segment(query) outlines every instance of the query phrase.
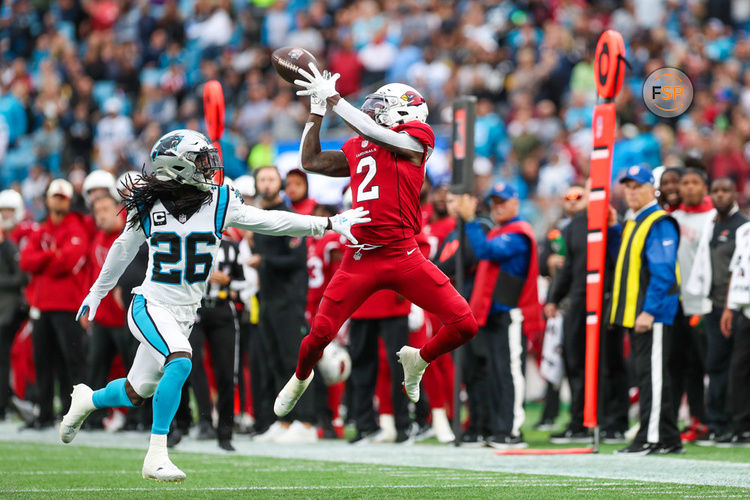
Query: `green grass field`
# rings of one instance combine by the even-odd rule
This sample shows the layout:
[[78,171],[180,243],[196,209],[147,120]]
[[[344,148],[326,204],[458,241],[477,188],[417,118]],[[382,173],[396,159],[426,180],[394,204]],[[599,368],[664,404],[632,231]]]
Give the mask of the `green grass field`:
[[[140,471],[147,441],[147,435],[122,433],[115,434],[82,432],[71,446],[58,443],[56,430],[16,433],[17,424],[2,423],[0,427],[0,498],[117,498],[121,497],[178,498],[499,498],[642,498],[647,497],[750,498],[750,449],[717,449],[688,445],[686,455],[665,457],[621,457],[610,454],[617,446],[603,446],[599,455],[524,457],[497,457],[489,448],[466,449],[429,442],[411,445],[380,445],[352,446],[342,442],[325,441],[315,445],[259,445],[242,436],[235,437],[236,455],[219,452],[214,443],[187,439],[171,454],[173,461],[188,474],[183,484],[165,484],[142,480]],[[547,434],[527,429],[526,436],[531,446],[553,448],[546,441]]]

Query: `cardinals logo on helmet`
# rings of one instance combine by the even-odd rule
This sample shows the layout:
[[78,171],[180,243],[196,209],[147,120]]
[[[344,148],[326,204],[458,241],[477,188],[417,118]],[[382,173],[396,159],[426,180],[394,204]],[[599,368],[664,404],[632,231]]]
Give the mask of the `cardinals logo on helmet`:
[[412,91],[408,91],[401,96],[402,100],[407,102],[407,105],[411,105],[416,106],[421,104],[425,102],[425,101],[420,95]]

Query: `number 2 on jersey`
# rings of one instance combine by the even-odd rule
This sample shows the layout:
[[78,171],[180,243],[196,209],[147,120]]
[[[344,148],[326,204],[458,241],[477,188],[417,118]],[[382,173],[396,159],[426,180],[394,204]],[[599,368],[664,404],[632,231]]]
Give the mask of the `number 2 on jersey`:
[[361,159],[357,165],[356,170],[356,174],[360,174],[365,167],[368,169],[364,179],[358,186],[356,201],[359,202],[377,199],[379,198],[379,186],[376,185],[367,190],[366,189],[373,180],[377,171],[377,167],[375,159],[371,156],[366,156]]

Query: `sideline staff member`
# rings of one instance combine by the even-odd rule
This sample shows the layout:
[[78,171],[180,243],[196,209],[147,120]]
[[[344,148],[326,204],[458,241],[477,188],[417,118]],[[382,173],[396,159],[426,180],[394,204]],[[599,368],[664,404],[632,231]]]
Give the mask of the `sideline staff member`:
[[[672,404],[672,384],[668,368],[670,346],[674,339],[672,325],[678,307],[677,250],[679,243],[679,231],[676,221],[658,206],[655,196],[654,179],[652,172],[644,166],[637,165],[629,168],[620,181],[624,186],[625,200],[628,207],[627,220],[622,231],[611,231],[615,243],[620,240],[619,250],[616,263],[610,318],[610,323],[629,330],[640,397],[640,429],[633,444],[615,453],[647,455],[646,454],[684,453],[676,423],[676,413]],[[614,214],[610,213],[610,224],[615,225]]]

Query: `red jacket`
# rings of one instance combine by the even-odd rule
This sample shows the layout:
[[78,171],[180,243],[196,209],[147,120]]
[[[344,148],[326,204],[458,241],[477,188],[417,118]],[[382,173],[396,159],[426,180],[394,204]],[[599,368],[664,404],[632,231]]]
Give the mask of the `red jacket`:
[[[120,234],[119,232],[107,233],[99,229],[94,236],[91,247],[89,259],[89,264],[87,267],[89,275],[87,285],[89,288],[97,278],[102,268],[109,250],[111,246]],[[107,327],[121,327],[125,326],[125,310],[117,302],[114,298],[111,290],[102,300],[97,312],[95,320],[98,324]]]
[[[527,276],[519,298],[518,305],[524,315],[523,332],[527,337],[535,335],[543,331],[544,327],[538,295],[537,282],[539,274],[538,267],[538,255],[536,241],[531,227],[526,221],[519,221],[493,228],[487,236],[488,241],[503,233],[513,233],[525,235],[531,243],[531,252]],[[492,297],[501,269],[499,263],[486,260],[481,260],[478,266],[470,302],[470,306],[480,326],[485,326],[492,304]]]
[[43,311],[65,311],[76,312],[86,292],[87,279],[85,268],[89,246],[87,234],[79,215],[70,212],[60,224],[56,225],[49,219],[39,225],[39,230],[31,234],[26,245],[20,255],[20,266],[22,270],[31,274],[34,284],[29,304]]

